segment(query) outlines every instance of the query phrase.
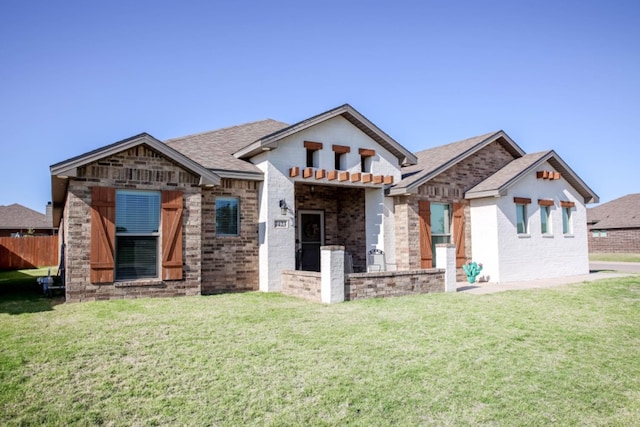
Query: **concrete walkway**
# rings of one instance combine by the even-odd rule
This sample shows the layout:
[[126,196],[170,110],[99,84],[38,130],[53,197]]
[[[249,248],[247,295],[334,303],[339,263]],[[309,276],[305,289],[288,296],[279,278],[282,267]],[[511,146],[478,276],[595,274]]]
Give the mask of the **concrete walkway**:
[[538,289],[547,288],[569,284],[588,282],[604,279],[630,276],[635,274],[631,273],[606,271],[596,271],[589,274],[557,278],[517,282],[501,283],[478,283],[470,284],[466,282],[457,282],[457,291],[472,294],[487,294],[510,290]]

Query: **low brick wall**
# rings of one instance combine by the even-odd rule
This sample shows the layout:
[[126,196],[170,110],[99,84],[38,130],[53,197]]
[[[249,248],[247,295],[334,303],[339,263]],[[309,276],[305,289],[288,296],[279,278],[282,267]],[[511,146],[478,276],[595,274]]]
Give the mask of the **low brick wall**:
[[282,293],[288,295],[297,297],[317,302],[321,302],[321,273],[317,272],[303,271],[283,271],[281,276],[282,284]]
[[345,277],[345,300],[352,300],[381,297],[389,297],[416,294],[443,292],[445,291],[445,270],[441,269],[428,269],[424,270],[397,271],[389,272],[361,273],[354,273]]
[[66,288],[66,302],[78,302],[136,298],[149,297],[170,297],[200,295],[200,286],[199,282],[190,282],[181,280],[173,281],[147,280],[142,280],[134,282],[120,282],[105,284],[86,284],[81,287]]

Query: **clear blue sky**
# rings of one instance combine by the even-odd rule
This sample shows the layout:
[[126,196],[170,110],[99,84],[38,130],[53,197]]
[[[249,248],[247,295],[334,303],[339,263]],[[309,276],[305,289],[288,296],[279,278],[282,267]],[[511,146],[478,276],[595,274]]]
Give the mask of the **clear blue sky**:
[[640,189],[640,1],[577,1],[359,1],[151,1],[3,0],[0,5],[0,205],[19,203],[42,212],[50,196],[49,165],[145,131],[161,140],[267,118],[293,123],[348,102],[402,144],[415,151],[503,128],[527,153],[553,148],[605,202]]

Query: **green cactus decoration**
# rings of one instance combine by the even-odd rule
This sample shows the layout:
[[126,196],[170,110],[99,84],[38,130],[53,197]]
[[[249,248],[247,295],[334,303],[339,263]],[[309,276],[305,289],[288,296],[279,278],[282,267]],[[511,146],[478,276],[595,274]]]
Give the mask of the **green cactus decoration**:
[[465,265],[463,265],[463,269],[467,277],[469,283],[473,283],[477,280],[476,279],[483,267],[481,263],[472,262],[469,262]]

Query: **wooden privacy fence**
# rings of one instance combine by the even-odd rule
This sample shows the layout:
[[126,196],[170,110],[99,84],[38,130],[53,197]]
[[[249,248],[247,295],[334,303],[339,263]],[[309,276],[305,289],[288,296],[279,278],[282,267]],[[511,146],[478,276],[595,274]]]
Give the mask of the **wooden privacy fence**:
[[0,237],[0,269],[8,270],[23,269],[58,265],[58,257],[59,251],[58,240],[58,236],[35,236],[31,237]]

